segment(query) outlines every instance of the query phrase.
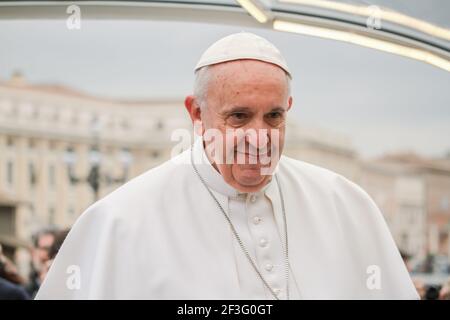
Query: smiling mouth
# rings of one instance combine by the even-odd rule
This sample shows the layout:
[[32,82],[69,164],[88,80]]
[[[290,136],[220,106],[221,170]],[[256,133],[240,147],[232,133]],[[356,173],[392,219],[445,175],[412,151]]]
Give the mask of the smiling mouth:
[[263,156],[267,156],[268,154],[268,152],[255,154],[249,153],[240,152],[236,150],[235,152],[241,154],[248,156],[254,157]]
[[242,154],[248,156],[255,157],[270,156],[270,147],[267,147],[263,152],[253,153],[246,152],[242,152],[237,149],[234,150],[235,153]]

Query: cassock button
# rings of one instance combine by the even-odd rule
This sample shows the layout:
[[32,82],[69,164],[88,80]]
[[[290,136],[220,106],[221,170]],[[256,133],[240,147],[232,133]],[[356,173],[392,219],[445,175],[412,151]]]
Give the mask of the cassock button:
[[265,269],[270,272],[271,270],[272,272],[273,266],[273,265],[269,263],[267,265],[266,263]]
[[265,238],[261,238],[259,243],[261,247],[265,247],[266,246],[268,242]]
[[262,219],[262,218],[258,216],[254,216],[256,217],[253,217],[253,223],[256,225],[260,223]]
[[250,201],[253,203],[255,203],[257,198],[256,195],[251,195],[250,197]]

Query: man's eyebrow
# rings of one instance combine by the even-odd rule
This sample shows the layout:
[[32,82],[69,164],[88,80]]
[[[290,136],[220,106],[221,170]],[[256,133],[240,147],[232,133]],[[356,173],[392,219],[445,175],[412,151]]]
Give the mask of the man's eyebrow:
[[252,112],[251,108],[243,106],[236,106],[229,109],[223,111],[222,113],[227,115],[230,114],[240,112]]
[[[222,112],[223,114],[228,115],[233,113],[242,112],[253,112],[253,110],[251,108],[243,106],[235,106]],[[276,112],[280,112],[282,113],[286,111],[284,108],[280,107],[273,107],[268,113]]]
[[280,107],[274,107],[273,109],[268,112],[269,113],[276,112],[280,112],[282,113],[286,111],[284,108]]

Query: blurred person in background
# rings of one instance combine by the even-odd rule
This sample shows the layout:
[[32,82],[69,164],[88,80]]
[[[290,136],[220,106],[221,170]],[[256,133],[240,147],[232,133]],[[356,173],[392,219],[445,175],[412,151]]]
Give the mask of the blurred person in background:
[[50,250],[55,240],[56,235],[57,231],[51,228],[47,228],[40,231],[35,234],[32,239],[33,243],[33,247],[31,250],[31,254],[32,258],[30,275],[29,278],[29,282],[27,286],[27,290],[30,295],[34,297],[37,292],[44,277],[47,272],[49,266],[48,262],[50,259]]
[[53,242],[48,251],[48,260],[44,262],[44,263],[39,274],[39,279],[41,284],[43,282],[50,268],[52,263],[63,243],[68,233],[69,233],[70,229],[64,229],[66,230],[59,231],[54,233],[54,237]]
[[438,300],[439,298],[441,287],[440,285],[428,285],[426,291],[425,297],[424,300]]
[[421,300],[424,300],[426,296],[426,287],[425,283],[421,280],[416,278],[413,278],[413,283],[418,293]]
[[443,285],[439,293],[439,299],[442,300],[450,300],[450,279],[449,277]]
[[403,261],[409,273],[410,272],[411,274],[412,267],[411,269],[410,260],[411,256],[409,254],[402,250],[399,250]]
[[2,247],[0,245],[0,300],[26,300],[31,299],[26,291],[22,286],[24,283],[24,279],[19,275],[16,267],[7,257],[3,255],[2,251]]

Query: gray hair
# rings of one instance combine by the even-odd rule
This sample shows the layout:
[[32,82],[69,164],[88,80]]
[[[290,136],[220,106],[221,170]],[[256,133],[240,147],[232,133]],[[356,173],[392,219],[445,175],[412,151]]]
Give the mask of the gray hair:
[[[201,68],[195,72],[195,79],[194,83],[193,94],[196,99],[199,106],[202,110],[206,105],[206,100],[208,85],[211,75],[210,69],[208,65]],[[291,94],[291,79],[287,72],[285,72],[288,90],[288,98]]]
[[211,76],[211,72],[209,72],[209,66],[204,66],[195,72],[195,77],[193,93],[195,98],[196,98],[197,102],[201,109],[205,109],[203,108],[206,107],[206,97],[208,85],[209,80]]

